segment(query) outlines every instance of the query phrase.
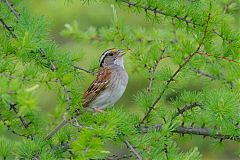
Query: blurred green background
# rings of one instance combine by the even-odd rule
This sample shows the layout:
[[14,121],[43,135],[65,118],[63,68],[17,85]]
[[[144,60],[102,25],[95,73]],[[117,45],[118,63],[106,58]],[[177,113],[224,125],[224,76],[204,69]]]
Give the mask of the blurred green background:
[[[71,54],[77,54],[82,56],[82,59],[78,65],[86,68],[90,68],[91,64],[97,63],[98,59],[102,52],[109,48],[118,46],[100,46],[88,41],[80,41],[78,42],[69,38],[65,38],[60,34],[63,29],[65,24],[71,24],[75,21],[77,21],[81,29],[85,30],[91,26],[99,27],[104,26],[110,26],[112,18],[112,9],[109,4],[92,4],[94,3],[87,4],[83,4],[83,2],[77,0],[68,2],[65,0],[42,0],[38,1],[34,0],[25,0],[26,6],[33,15],[43,15],[48,17],[51,22],[51,38],[56,41],[56,42],[62,50],[69,52]],[[183,151],[187,151],[190,148],[197,146],[202,154],[204,160],[215,160],[213,159],[223,160],[238,159],[237,156],[239,151],[237,143],[226,142],[224,146],[220,143],[209,138],[205,138],[194,136],[185,136],[178,139],[178,143],[181,147]],[[148,80],[137,73],[134,73],[129,64],[132,63],[126,57],[125,62],[129,75],[129,85],[123,97],[118,103],[121,106],[125,106],[124,110],[137,113],[142,114],[134,103],[134,94],[142,89],[147,88],[148,84]],[[120,9],[116,5],[116,9],[119,17],[124,20],[127,25],[132,26],[141,26],[147,29],[153,27],[157,27],[162,24],[155,24],[145,19],[144,12],[139,14],[133,13],[125,9]],[[54,91],[43,89],[41,93],[39,93],[40,104],[44,110],[50,112],[54,110],[53,106],[56,106],[57,100]],[[201,79],[187,83],[192,80],[187,80],[181,84],[182,89],[190,89],[201,90],[202,87],[216,85],[214,82],[210,82],[205,79]],[[94,78],[93,76],[84,73],[86,82],[81,86],[85,89]],[[174,94],[169,96],[175,96]],[[170,97],[166,98],[170,100]]]

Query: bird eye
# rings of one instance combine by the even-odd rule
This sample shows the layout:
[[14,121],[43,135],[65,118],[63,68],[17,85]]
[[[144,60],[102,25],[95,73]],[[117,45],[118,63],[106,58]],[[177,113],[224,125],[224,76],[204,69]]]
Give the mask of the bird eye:
[[109,52],[111,53],[107,53],[106,56],[113,56],[113,53]]

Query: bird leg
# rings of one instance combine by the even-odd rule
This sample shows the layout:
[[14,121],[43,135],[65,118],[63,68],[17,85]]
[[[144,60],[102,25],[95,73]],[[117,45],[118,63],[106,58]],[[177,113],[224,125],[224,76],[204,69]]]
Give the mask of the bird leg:
[[101,113],[106,112],[103,110],[98,108],[94,108],[95,113],[96,112],[100,112]]

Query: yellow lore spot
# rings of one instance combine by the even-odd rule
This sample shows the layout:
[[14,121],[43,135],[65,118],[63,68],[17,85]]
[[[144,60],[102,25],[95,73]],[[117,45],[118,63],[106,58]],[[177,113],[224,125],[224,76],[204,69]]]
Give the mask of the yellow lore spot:
[[110,50],[113,52],[117,52],[117,50],[118,49],[114,48]]

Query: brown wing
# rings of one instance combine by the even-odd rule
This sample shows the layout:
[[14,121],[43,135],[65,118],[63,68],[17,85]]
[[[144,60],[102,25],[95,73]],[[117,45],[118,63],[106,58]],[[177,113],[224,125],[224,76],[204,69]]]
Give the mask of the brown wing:
[[84,101],[83,102],[83,106],[86,107],[87,107],[89,103],[95,99],[101,92],[102,91],[106,88],[110,81],[110,76],[111,72],[109,68],[108,67],[104,67],[99,69],[98,74],[96,78],[96,80],[94,80],[90,86],[85,92],[83,96]]

